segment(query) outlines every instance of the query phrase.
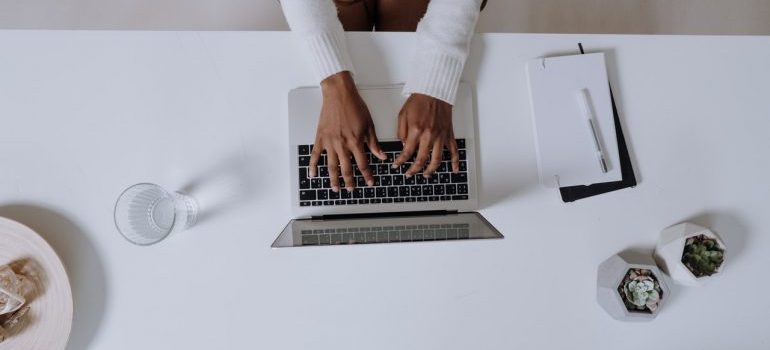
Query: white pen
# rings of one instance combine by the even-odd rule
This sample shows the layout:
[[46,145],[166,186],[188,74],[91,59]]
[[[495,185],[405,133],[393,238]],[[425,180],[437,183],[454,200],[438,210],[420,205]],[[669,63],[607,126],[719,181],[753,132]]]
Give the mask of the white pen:
[[599,163],[600,168],[603,173],[607,173],[608,171],[603,150],[602,150],[596,130],[595,125],[595,119],[589,101],[588,90],[584,88],[577,91],[577,96],[578,104],[580,105],[583,116],[586,119],[587,123],[588,134],[593,140],[594,149]]

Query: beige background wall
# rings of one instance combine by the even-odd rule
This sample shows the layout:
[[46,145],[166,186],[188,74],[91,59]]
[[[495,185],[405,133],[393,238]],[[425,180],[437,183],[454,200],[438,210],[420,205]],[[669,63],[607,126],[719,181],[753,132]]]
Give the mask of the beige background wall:
[[[770,0],[489,0],[489,5],[482,15],[478,27],[479,32],[555,32],[578,33],[658,33],[691,34],[770,34]],[[157,30],[282,30],[287,28],[276,0],[0,0],[0,28],[65,29],[134,29]]]

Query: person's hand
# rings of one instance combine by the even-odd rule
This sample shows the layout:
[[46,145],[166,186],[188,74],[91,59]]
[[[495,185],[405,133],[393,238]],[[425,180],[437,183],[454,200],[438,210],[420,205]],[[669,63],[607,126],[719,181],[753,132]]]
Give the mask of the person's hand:
[[404,144],[403,150],[393,163],[393,167],[399,167],[410,159],[416,153],[415,161],[405,174],[408,178],[421,170],[430,156],[431,160],[422,175],[429,178],[441,165],[443,148],[447,148],[451,155],[452,172],[459,173],[459,156],[452,126],[452,105],[436,98],[422,94],[412,93],[404,104],[399,114],[398,121],[398,136]]
[[368,159],[363,144],[367,144],[372,153],[379,158],[384,160],[388,157],[380,149],[369,110],[360,96],[349,72],[344,71],[326,78],[321,82],[323,101],[315,140],[310,159],[309,175],[315,178],[317,165],[322,152],[327,151],[327,163],[332,191],[338,192],[340,187],[339,178],[340,169],[346,189],[351,192],[355,186],[354,172],[352,167],[351,156],[353,157],[368,186],[373,186],[374,180],[368,165]]

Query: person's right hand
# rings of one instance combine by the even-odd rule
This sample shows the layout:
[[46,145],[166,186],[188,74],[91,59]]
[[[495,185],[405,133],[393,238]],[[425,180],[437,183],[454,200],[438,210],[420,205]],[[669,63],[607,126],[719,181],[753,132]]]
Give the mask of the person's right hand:
[[355,186],[354,172],[352,167],[351,156],[353,157],[368,186],[374,186],[374,180],[368,165],[368,158],[363,144],[367,144],[371,152],[381,160],[388,159],[379,146],[371,116],[367,107],[357,91],[350,72],[344,71],[328,77],[321,82],[323,101],[315,140],[310,159],[309,175],[315,178],[317,165],[322,152],[327,151],[327,163],[332,190],[337,193],[340,187],[339,176],[340,169],[347,190],[352,191]]

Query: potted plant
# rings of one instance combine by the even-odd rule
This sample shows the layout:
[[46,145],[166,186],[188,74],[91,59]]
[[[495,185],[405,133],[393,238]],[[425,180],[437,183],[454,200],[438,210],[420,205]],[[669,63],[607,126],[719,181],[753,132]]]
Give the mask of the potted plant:
[[659,266],[671,276],[677,283],[695,286],[702,285],[720,273],[724,264],[726,247],[718,235],[707,228],[690,223],[682,223],[668,228],[662,232],[654,253],[655,259]]
[[669,295],[669,289],[663,273],[659,270],[650,256],[625,252],[611,257],[599,265],[597,276],[597,302],[611,317],[623,321],[648,321],[654,319],[659,312],[664,301]]

